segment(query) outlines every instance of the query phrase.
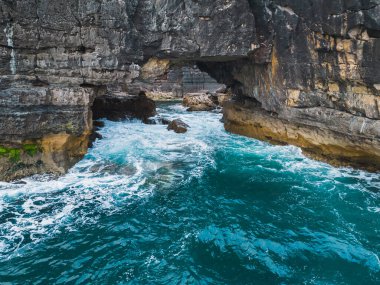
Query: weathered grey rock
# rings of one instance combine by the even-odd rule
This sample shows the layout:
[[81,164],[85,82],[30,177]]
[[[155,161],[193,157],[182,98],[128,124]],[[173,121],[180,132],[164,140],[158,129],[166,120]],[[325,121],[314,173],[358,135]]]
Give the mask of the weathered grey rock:
[[63,174],[86,153],[92,128],[92,115],[89,108],[96,94],[92,88],[72,87],[58,87],[54,86],[28,88],[27,86],[11,87],[0,93],[0,180],[11,180],[38,173],[54,173]]
[[206,93],[189,93],[184,96],[183,101],[183,105],[187,107],[189,107],[187,111],[210,111],[214,109],[218,106],[218,103],[216,99],[212,94]]
[[182,104],[186,107],[190,107],[186,110],[193,112],[191,111],[211,111],[217,108],[222,107],[223,107],[224,103],[232,98],[232,95],[229,93],[217,93],[213,94],[209,93],[188,93],[183,96]]
[[[301,147],[306,155],[340,166],[342,165],[346,166],[354,164],[357,167],[374,171],[378,170],[380,162],[380,143],[379,138],[380,132],[380,121],[363,118],[358,118],[357,121],[350,121],[352,118],[344,112],[332,110],[314,109],[316,110],[306,110],[312,114],[308,122],[304,113],[300,113],[292,122],[273,113],[264,110],[257,101],[248,99],[243,101],[231,102],[226,103],[224,110],[224,119],[226,130],[239,134],[245,135],[276,144],[293,144]],[[362,136],[362,130],[363,125],[367,127],[372,136]],[[341,130],[349,128],[352,129],[352,134],[348,136]],[[314,113],[318,113],[320,117],[320,121],[313,121]],[[330,119],[334,116],[334,120]]]
[[232,98],[232,94],[228,92],[226,93],[213,93],[215,94],[207,93],[189,93],[184,95],[183,100],[183,105],[187,107],[189,107],[187,111],[210,111],[223,106],[226,102]]
[[[240,97],[255,99],[263,112],[268,112],[281,122],[285,121],[291,126],[301,125],[314,130],[318,141],[328,134],[334,135],[334,143],[338,145],[347,140],[358,146],[365,140],[376,147],[378,140],[376,128],[380,115],[380,0],[308,0],[208,0],[202,1],[182,0],[15,0],[0,0],[0,144],[8,149],[18,149],[23,153],[23,145],[36,144],[44,158],[31,160],[21,154],[20,161],[30,165],[39,161],[38,167],[31,166],[28,171],[16,171],[9,159],[9,153],[2,157],[0,173],[19,173],[23,175],[57,169],[62,173],[86,151],[79,145],[84,144],[92,130],[91,107],[95,97],[119,92],[136,96],[140,90],[159,87],[161,92],[193,92],[192,88],[212,84],[191,66],[195,65],[229,87]],[[144,66],[152,57],[169,63],[170,69],[163,69],[159,64],[151,68],[153,76],[144,77]],[[379,155],[368,142],[357,156]],[[351,154],[344,156],[344,148],[338,156],[350,161]],[[182,77],[180,85],[171,84],[176,77]],[[299,128],[295,135],[303,136],[304,128]],[[228,112],[238,112],[240,108],[230,108]],[[175,71],[172,66],[178,66],[182,72]],[[48,137],[49,143],[41,144]],[[60,138],[52,140],[52,135]],[[229,123],[226,115],[227,129]]]
[[194,63],[188,62],[176,62],[163,59],[151,58],[147,63],[142,66],[140,75],[133,83],[146,91],[148,97],[157,101],[177,100],[183,98],[184,94],[204,92],[215,93],[219,90],[225,90],[225,85],[219,83],[205,72],[200,71],[198,67]]
[[[331,157],[335,160],[362,166],[371,165],[371,169],[380,169],[377,131],[380,114],[379,104],[380,60],[380,1],[329,1],[325,0],[303,1],[288,1],[250,1],[255,18],[257,38],[255,50],[249,54],[248,58],[229,62],[204,62],[199,65],[220,80],[233,87],[235,93],[244,98],[248,97],[256,100],[263,112],[258,112],[257,108],[242,108],[229,105],[225,112],[225,125],[228,130],[262,139],[268,137],[278,142],[295,144],[304,148],[306,152],[314,152],[325,158]],[[284,132],[276,136],[272,134],[275,128],[283,129],[283,121],[288,129],[293,128],[292,134]],[[262,119],[254,114],[268,114],[268,120]],[[321,143],[325,140],[328,147],[319,147],[317,142]],[[257,131],[256,125],[260,125],[262,131]],[[272,121],[277,119],[278,127]],[[313,136],[308,135],[309,131],[313,131]],[[241,119],[247,117],[248,123]],[[349,146],[348,141],[354,145]]]

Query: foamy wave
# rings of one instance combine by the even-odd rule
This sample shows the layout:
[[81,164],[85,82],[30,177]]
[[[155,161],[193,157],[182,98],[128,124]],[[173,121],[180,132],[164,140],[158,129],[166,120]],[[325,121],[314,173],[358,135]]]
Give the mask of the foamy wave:
[[[279,174],[301,175],[306,185],[296,186],[292,189],[310,190],[310,185],[325,187],[328,191],[335,192],[335,185],[342,183],[348,184],[347,189],[369,191],[374,188],[380,189],[380,180],[378,175],[344,168],[340,169],[304,157],[300,149],[292,146],[274,146],[254,140],[226,133],[220,121],[221,114],[204,112],[188,113],[181,104],[159,109],[162,116],[170,119],[179,118],[190,125],[189,132],[180,135],[167,130],[165,125],[144,125],[139,121],[113,122],[105,121],[106,125],[101,131],[104,139],[96,142],[94,148],[66,175],[57,179],[44,175],[34,176],[23,180],[24,184],[0,183],[0,256],[8,257],[27,244],[38,242],[58,233],[63,227],[68,230],[75,230],[76,226],[85,223],[95,223],[99,213],[107,214],[114,213],[122,203],[129,204],[148,197],[158,189],[170,189],[174,185],[185,184],[194,179],[200,179],[207,169],[217,168],[216,153],[228,155],[233,154],[244,159],[238,167],[252,175],[252,181],[257,181],[257,172],[267,172],[278,173],[278,179],[283,179]],[[371,205],[367,211],[378,213],[378,208]],[[350,180],[341,182],[342,178]]]

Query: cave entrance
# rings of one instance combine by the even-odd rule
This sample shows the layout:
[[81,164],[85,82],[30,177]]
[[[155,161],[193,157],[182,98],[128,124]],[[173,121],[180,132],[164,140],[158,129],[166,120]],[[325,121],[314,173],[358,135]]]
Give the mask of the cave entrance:
[[184,105],[188,107],[190,111],[202,111],[211,110],[220,106],[222,101],[226,99],[226,94],[227,90],[225,85],[219,83],[205,71],[201,70],[196,63],[190,62],[171,62],[167,60],[153,58],[140,67],[135,64],[131,64],[129,68],[130,74],[129,82],[121,87],[108,86],[96,87],[96,97],[92,107],[93,119],[106,118],[113,121],[122,119],[127,117],[136,118],[146,121],[150,117],[155,115],[155,106],[154,101],[183,101]]

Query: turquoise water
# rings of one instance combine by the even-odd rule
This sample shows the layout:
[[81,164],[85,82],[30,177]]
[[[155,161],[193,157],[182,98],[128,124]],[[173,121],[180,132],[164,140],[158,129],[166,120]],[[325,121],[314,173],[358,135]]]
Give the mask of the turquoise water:
[[126,122],[107,122],[102,131],[103,140],[97,141],[86,157],[66,175],[58,179],[41,176],[25,179],[26,184],[14,184],[0,183],[0,284],[380,284],[380,175],[349,169],[339,169],[305,158],[297,147],[272,146],[262,142],[225,133],[218,113],[187,113],[179,104],[163,104],[158,110],[164,117],[181,118],[191,126],[188,133],[181,135],[169,132],[161,125],[145,125],[138,121]]

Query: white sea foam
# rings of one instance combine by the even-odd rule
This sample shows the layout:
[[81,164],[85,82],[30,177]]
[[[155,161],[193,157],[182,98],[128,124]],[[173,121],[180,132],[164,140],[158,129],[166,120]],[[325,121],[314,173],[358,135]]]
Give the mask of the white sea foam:
[[[208,113],[188,113],[180,104],[158,109],[162,116],[173,119],[179,117],[190,126],[189,131],[181,135],[166,130],[166,125],[145,125],[138,121],[120,122],[106,122],[106,126],[101,132],[104,139],[96,142],[94,147],[87,156],[65,175],[57,179],[52,179],[47,176],[36,176],[24,179],[25,184],[0,183],[0,218],[5,214],[13,216],[0,221],[0,256],[8,256],[27,244],[27,239],[36,242],[54,235],[63,227],[75,230],[76,224],[96,222],[97,213],[112,213],[118,210],[119,205],[125,203],[129,204],[150,196],[158,188],[169,189],[174,185],[187,182],[201,177],[206,169],[216,168],[215,153],[221,150],[227,154],[232,152],[254,160],[267,162],[266,166],[251,164],[246,160],[246,165],[241,165],[255,177],[258,168],[268,171],[298,175],[304,175],[306,182],[323,185],[330,182],[328,189],[334,192],[334,184],[339,183],[338,179],[354,179],[351,189],[367,191],[367,186],[380,188],[380,179],[374,174],[346,169],[337,169],[326,164],[314,161],[303,156],[300,149],[292,146],[274,146],[247,138],[240,137],[226,133],[220,121],[222,114]],[[378,208],[368,207],[369,211],[379,213]],[[293,189],[309,189],[301,186]]]

